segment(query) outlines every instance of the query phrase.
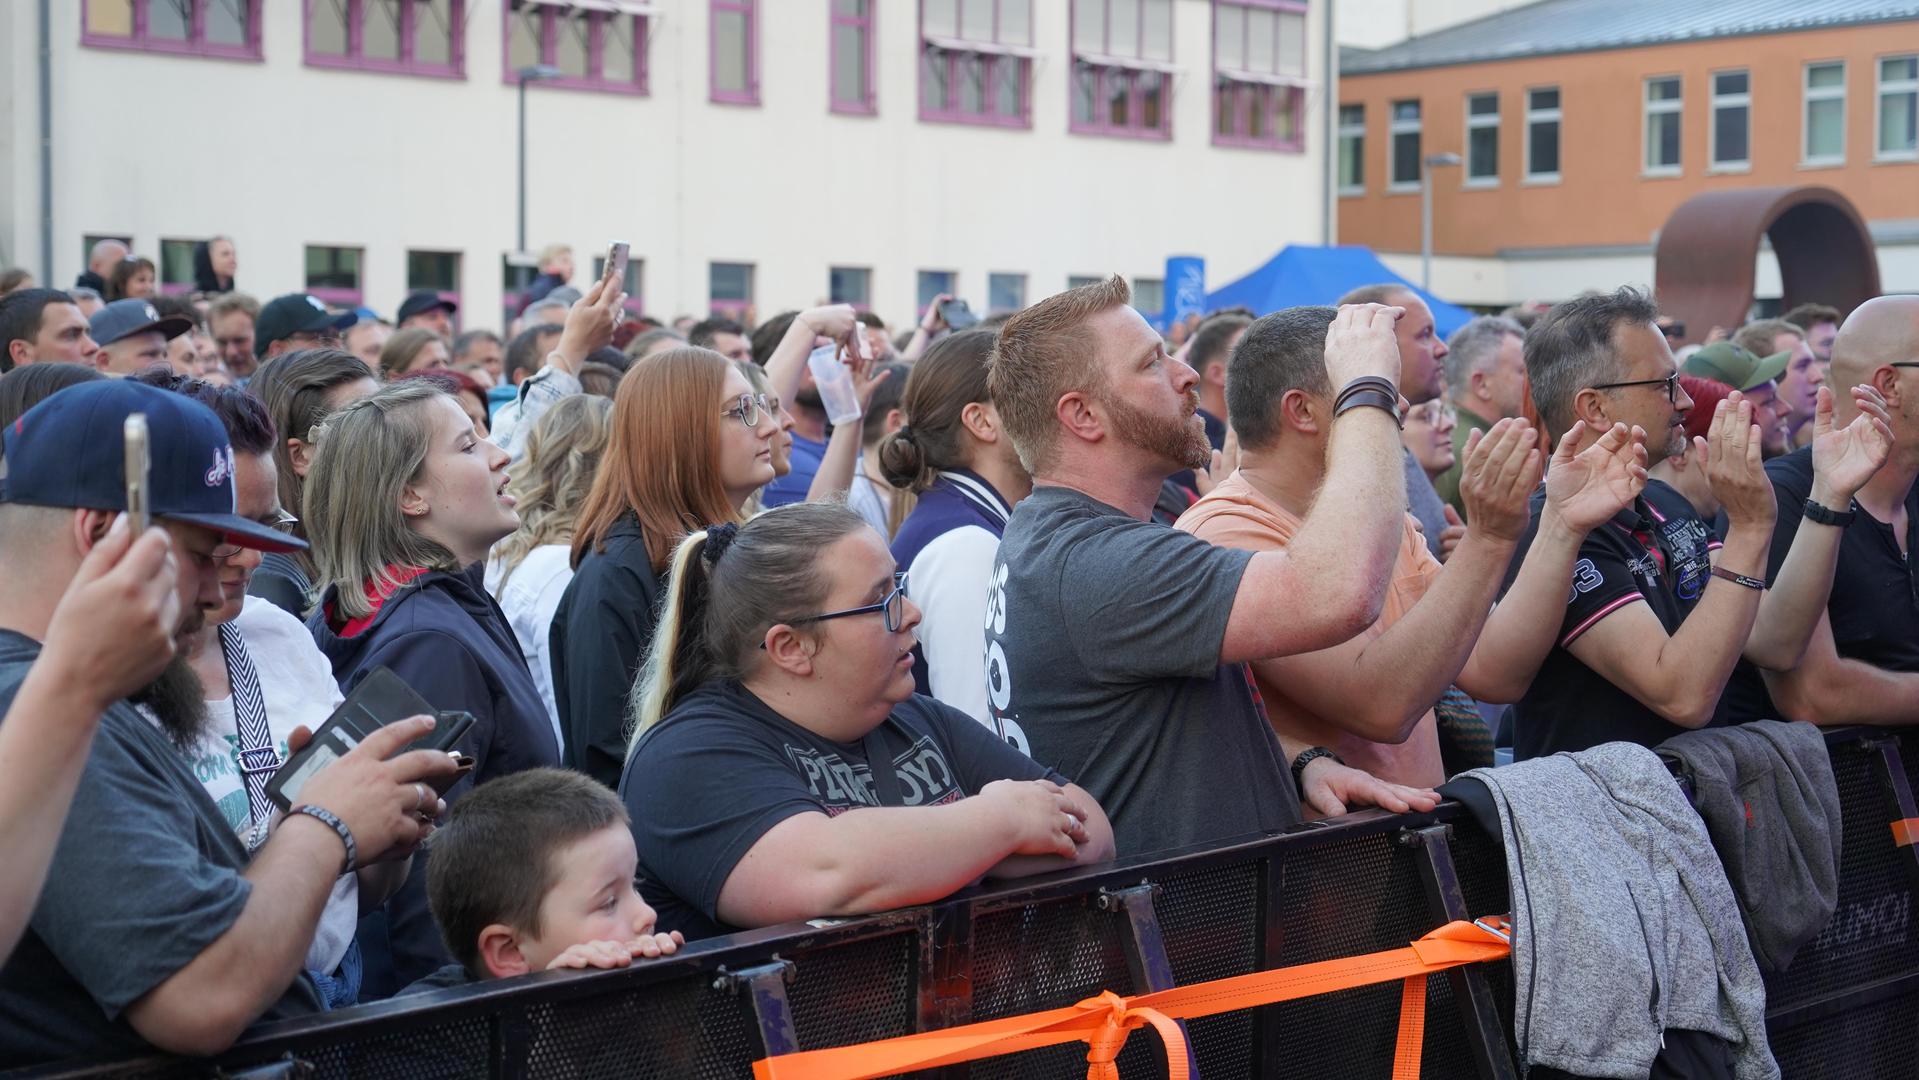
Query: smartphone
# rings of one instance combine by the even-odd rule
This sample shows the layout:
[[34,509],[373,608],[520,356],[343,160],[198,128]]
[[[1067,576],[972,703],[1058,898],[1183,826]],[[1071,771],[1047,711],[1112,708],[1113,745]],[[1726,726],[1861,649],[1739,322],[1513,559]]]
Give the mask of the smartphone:
[[144,534],[149,524],[148,493],[150,465],[147,422],[144,413],[132,413],[124,421],[126,506],[131,534],[136,539]]
[[610,278],[623,288],[629,260],[630,245],[623,241],[612,241],[609,247],[607,261],[607,271]]
[[941,317],[952,330],[957,331],[969,328],[977,324],[980,320],[964,299],[953,299],[942,302],[940,309]]

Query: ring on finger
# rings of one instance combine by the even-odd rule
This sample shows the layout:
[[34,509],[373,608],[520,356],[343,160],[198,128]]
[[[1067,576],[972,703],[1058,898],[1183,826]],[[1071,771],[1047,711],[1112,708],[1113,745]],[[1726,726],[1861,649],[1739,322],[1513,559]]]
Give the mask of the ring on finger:
[[424,810],[427,805],[427,790],[423,784],[417,782],[413,784],[416,792],[416,801],[413,809],[417,813]]

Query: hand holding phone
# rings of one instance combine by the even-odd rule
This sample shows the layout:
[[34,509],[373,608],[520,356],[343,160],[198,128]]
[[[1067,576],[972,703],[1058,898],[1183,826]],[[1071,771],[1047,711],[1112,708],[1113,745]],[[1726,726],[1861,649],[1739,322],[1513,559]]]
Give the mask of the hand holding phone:
[[623,241],[614,241],[610,243],[606,266],[606,278],[623,288],[629,260],[630,245]]
[[144,534],[149,524],[148,498],[150,465],[147,421],[144,413],[131,413],[124,422],[126,507],[130,534],[136,539]]

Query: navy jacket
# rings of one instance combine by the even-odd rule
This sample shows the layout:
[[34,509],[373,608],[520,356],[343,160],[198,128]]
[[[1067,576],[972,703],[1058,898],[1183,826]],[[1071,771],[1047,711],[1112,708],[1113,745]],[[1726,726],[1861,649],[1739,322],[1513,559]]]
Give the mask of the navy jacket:
[[607,532],[602,550],[586,552],[562,596],[549,630],[549,650],[555,700],[565,737],[566,764],[595,778],[608,787],[617,789],[626,759],[630,691],[651,647],[656,627],[656,613],[665,590],[665,581],[653,571],[637,516],[628,511]]
[[[455,802],[472,784],[526,769],[559,764],[559,753],[545,708],[506,616],[482,587],[483,562],[461,573],[428,572],[403,585],[382,604],[370,625],[349,637],[340,636],[326,621],[336,595],[330,588],[307,623],[344,693],[350,692],[365,675],[384,665],[439,709],[470,712],[476,721],[458,748],[475,759],[475,771],[450,790],[446,801]],[[362,999],[382,998],[452,962],[425,903],[425,851],[417,853],[409,879],[384,907],[384,921],[372,915],[362,922],[360,940],[367,959]]]

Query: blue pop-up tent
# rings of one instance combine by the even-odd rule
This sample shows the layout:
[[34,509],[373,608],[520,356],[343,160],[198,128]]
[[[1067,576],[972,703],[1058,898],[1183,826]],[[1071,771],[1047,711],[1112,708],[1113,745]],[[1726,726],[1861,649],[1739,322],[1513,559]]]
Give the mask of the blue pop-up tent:
[[1449,335],[1473,317],[1473,313],[1446,302],[1422,290],[1389,269],[1370,249],[1362,246],[1325,247],[1290,244],[1261,267],[1207,295],[1207,310],[1242,305],[1261,315],[1293,306],[1331,304],[1351,289],[1370,284],[1398,281],[1424,300],[1432,312],[1439,335]]

